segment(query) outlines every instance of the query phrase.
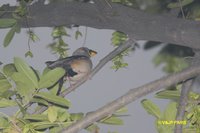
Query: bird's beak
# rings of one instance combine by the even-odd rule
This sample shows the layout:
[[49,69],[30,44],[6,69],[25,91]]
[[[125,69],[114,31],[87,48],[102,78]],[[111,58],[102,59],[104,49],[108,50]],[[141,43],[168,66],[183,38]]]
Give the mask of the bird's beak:
[[92,57],[96,55],[97,53],[97,52],[93,50],[89,50],[90,57]]

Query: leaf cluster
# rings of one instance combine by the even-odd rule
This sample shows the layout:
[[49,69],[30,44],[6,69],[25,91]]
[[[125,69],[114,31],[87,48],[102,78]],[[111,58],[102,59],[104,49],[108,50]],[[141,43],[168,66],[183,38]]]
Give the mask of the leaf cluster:
[[[65,70],[61,68],[57,68],[50,70],[47,68],[44,69],[43,74],[28,65],[25,61],[18,57],[14,57],[14,63],[13,63],[2,66],[0,73],[0,108],[17,107],[18,110],[12,115],[8,117],[5,113],[0,113],[0,132],[5,133],[10,132],[37,133],[45,133],[48,129],[50,133],[54,133],[59,131],[63,128],[68,126],[84,117],[84,113],[69,113],[68,110],[71,106],[71,102],[67,99],[56,95],[58,87],[58,82],[60,78],[64,76]],[[115,113],[99,121],[98,123],[108,124],[115,125],[121,125],[124,123],[119,116],[127,111],[127,108],[122,108]],[[98,124],[93,124],[86,128],[90,133],[99,129]],[[44,106],[47,106],[47,110],[39,114],[35,113]]]
[[[113,66],[111,68],[115,70],[117,70],[121,68],[126,68],[128,65],[129,64],[125,62],[124,59],[125,56],[129,56],[128,55],[131,50],[129,49],[128,49],[124,51],[123,52],[118,54],[113,60],[112,58]],[[114,32],[113,32],[111,41],[113,46],[115,47],[119,47],[118,46],[123,44],[127,39],[128,38],[127,35],[121,32],[117,31],[116,31]]]

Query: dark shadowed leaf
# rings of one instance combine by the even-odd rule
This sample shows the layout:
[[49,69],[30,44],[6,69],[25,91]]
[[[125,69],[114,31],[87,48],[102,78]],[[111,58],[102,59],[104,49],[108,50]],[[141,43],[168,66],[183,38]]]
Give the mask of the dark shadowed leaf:
[[15,34],[15,28],[12,27],[6,35],[4,39],[4,41],[3,46],[6,47],[9,45]]
[[16,20],[14,19],[8,19],[4,18],[6,19],[0,19],[0,28],[7,28],[13,26],[15,23],[16,25]]
[[41,104],[47,106],[50,104],[45,100],[41,98],[37,97],[35,97],[31,99],[31,102]]
[[47,115],[41,114],[33,114],[29,115],[25,115],[24,118],[25,119],[39,121],[48,121]]
[[12,87],[10,83],[9,83],[7,79],[0,79],[0,93],[2,93],[8,90],[8,89]]
[[11,75],[15,72],[17,72],[15,65],[12,63],[13,64],[8,64],[3,67],[3,70],[4,74],[8,76],[8,77],[13,76]]

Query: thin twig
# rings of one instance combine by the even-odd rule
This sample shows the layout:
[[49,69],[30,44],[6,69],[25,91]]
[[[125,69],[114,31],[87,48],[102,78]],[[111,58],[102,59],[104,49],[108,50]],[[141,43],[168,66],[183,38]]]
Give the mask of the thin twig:
[[84,37],[83,46],[85,46],[87,38],[88,27],[85,27],[85,36]]
[[193,66],[186,69],[181,72],[169,75],[160,79],[149,83],[143,86],[136,88],[134,88],[132,89],[122,96],[111,102],[91,113],[87,115],[82,119],[73,124],[68,127],[63,129],[60,133],[76,133],[82,129],[86,128],[86,127],[95,122],[109,115],[114,113],[115,111],[128,104],[146,95],[155,91],[157,91],[163,88],[165,88],[176,84],[187,79],[194,77],[200,74],[200,66]]
[[183,7],[181,1],[182,0],[178,0],[181,12],[183,18],[186,19],[183,9]]
[[30,13],[28,5],[26,5],[27,14],[25,14],[25,22],[28,28],[28,51],[31,51],[30,43],[31,39],[31,32],[32,32],[30,27],[29,24],[27,15],[31,14]]

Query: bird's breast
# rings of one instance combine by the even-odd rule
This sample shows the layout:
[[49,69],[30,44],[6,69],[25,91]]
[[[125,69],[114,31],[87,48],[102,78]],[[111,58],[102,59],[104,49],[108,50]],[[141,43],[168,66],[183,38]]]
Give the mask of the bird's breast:
[[82,59],[81,61],[81,59],[79,60],[73,61],[73,63],[71,63],[71,67],[73,71],[77,73],[76,75],[69,77],[72,82],[74,81],[75,82],[82,79],[84,77],[89,74],[92,68],[92,64],[91,60],[86,60]]

